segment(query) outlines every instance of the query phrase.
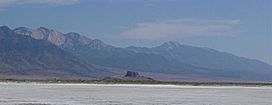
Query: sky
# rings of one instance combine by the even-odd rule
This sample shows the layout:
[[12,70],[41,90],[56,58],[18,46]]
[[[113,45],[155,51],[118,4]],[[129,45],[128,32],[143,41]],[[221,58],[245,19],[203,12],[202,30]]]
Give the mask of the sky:
[[148,47],[156,46],[168,41],[175,41],[189,45],[212,48],[220,51],[232,53],[236,55],[253,59],[258,59],[266,62],[272,64],[272,0],[0,0],[0,25],[5,25],[14,28],[22,26],[32,28],[45,27],[57,30],[64,33],[71,32],[76,32],[94,39],[100,39],[106,43],[121,47],[135,46]]

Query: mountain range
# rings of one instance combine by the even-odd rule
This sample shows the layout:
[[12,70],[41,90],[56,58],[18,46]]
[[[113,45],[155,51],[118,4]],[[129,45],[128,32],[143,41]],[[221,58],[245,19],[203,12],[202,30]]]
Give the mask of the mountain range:
[[200,47],[191,46],[172,41],[166,42],[161,45],[150,48],[144,47],[138,47],[132,46],[125,48],[118,47],[107,44],[98,39],[92,39],[74,32],[66,33],[62,33],[55,30],[42,27],[36,29],[32,29],[24,27],[20,27],[13,29],[3,25],[0,29],[0,78],[41,79],[59,78],[62,79],[100,79],[109,76],[115,76],[122,75],[127,71],[135,71],[139,72],[145,76],[151,77],[157,80],[166,81],[241,81],[250,82],[254,81],[263,82],[271,82],[272,66],[262,61],[236,56],[232,54],[218,51],[213,49]]

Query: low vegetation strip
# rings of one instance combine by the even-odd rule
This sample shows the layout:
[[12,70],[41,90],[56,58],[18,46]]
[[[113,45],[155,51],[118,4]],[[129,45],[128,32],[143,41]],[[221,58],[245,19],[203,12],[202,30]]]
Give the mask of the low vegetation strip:
[[252,87],[267,86],[272,86],[272,83],[252,83],[246,82],[248,83],[238,82],[171,82],[157,81],[153,81],[135,80],[60,80],[56,79],[48,80],[28,80],[10,79],[2,79],[0,82],[7,82],[24,83],[65,83],[79,83],[96,84],[154,84],[171,85],[181,85],[198,86],[248,86]]

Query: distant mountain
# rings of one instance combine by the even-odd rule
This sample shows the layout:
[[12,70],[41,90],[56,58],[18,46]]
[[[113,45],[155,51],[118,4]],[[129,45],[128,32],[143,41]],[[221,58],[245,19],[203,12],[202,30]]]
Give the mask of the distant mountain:
[[[44,41],[37,40],[31,37],[17,34],[4,25],[0,29],[0,78],[28,78],[32,79],[34,78],[38,79],[57,78],[76,79],[81,78],[90,79],[99,78],[99,74],[100,75],[108,74],[100,70],[93,65],[91,65],[80,60],[70,53],[65,51],[51,43]],[[52,43],[60,43],[57,41],[52,41]]]
[[[99,65],[112,67],[124,69],[135,69],[139,71],[151,72],[155,72],[170,73],[171,71],[175,72],[178,70],[183,73],[186,69],[191,70],[195,68],[193,67],[179,64],[178,66],[174,61],[170,61],[159,55],[152,54],[138,53],[122,48],[120,48],[105,44],[105,43],[100,40],[96,39],[90,39],[84,36],[77,33],[72,32],[65,34],[51,29],[47,29],[42,27],[37,29],[29,29],[24,27],[20,27],[13,30],[15,32],[22,35],[29,36],[39,40],[44,40],[56,45],[68,52],[72,53],[79,58],[85,61],[90,63]],[[57,39],[49,38],[53,37]],[[170,66],[172,69],[168,69]]]
[[183,45],[177,42],[173,42],[171,41],[163,44],[159,46],[151,48],[137,47],[128,47],[129,50],[139,53],[144,53],[160,55],[168,59],[169,60],[176,60],[182,63],[191,65],[202,68],[211,68],[221,70],[226,70],[231,71],[229,70],[238,71],[255,71],[259,69],[264,70],[270,71],[271,69],[271,65],[265,63],[257,60],[249,59],[243,57],[239,57],[229,53],[221,52],[212,49],[206,48],[196,47],[187,45]]
[[150,48],[142,47],[129,47],[126,49],[139,53],[143,53],[160,55],[164,57],[169,60],[172,60],[177,61],[183,64],[189,64],[195,67],[200,68],[204,68],[200,71],[206,74],[202,74],[204,75],[219,75],[223,77],[229,77],[243,79],[257,79],[257,78],[261,79],[266,79],[270,78],[269,75],[270,75],[272,70],[272,66],[266,63],[257,60],[245,58],[243,57],[239,57],[229,53],[221,52],[208,48],[196,47],[187,45],[183,45],[177,42],[170,41],[163,44],[159,46]]
[[[106,44],[100,40],[87,38],[86,36],[78,34],[73,32],[65,34],[54,30],[41,27],[37,29],[31,29],[23,27],[18,27],[12,31],[23,36],[29,36],[40,41],[48,42],[56,46],[62,50],[66,52],[71,54],[82,62],[87,62],[88,64],[92,64],[99,65],[103,67],[107,67],[114,68],[122,70],[130,70],[139,72],[156,77],[157,80],[163,80],[164,76],[170,80],[186,80],[186,79],[198,81],[204,80],[205,81],[272,81],[272,77],[270,76],[272,73],[272,66],[263,62],[259,61],[236,56],[232,54],[218,51],[211,49],[207,48],[197,47],[186,45],[181,44],[177,42],[167,42],[159,46],[150,48],[142,47],[135,47],[121,48]],[[172,79],[175,77],[177,79]]]

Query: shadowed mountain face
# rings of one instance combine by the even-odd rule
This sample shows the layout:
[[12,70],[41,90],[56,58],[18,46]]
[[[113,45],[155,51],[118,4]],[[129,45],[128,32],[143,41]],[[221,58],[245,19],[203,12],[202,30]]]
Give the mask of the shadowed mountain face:
[[[21,35],[20,37],[28,38],[32,37],[32,40],[36,39],[37,42],[47,44],[51,43],[52,49],[57,49],[61,51],[61,53],[68,53],[67,59],[76,59],[77,63],[85,65],[77,67],[88,68],[83,66],[93,64],[102,66],[136,71],[140,72],[157,73],[174,75],[177,77],[187,77],[192,78],[195,80],[200,80],[204,79],[218,81],[230,80],[231,81],[271,81],[272,66],[263,62],[236,56],[231,54],[217,51],[212,49],[183,45],[177,42],[167,42],[159,46],[151,48],[139,47],[135,47],[121,48],[108,45],[97,39],[90,39],[82,35],[73,32],[65,34],[54,30],[44,28],[32,29],[22,27],[12,30],[14,32]],[[26,50],[32,52],[32,47]],[[40,48],[35,48],[35,50],[45,50]],[[49,61],[50,56],[45,56],[44,60],[46,57]],[[4,33],[13,33],[11,32],[1,32]],[[81,69],[86,72],[89,70]],[[67,70],[75,70],[71,68]],[[58,65],[58,62],[53,63]],[[47,49],[51,51],[51,48]],[[53,56],[56,53],[52,53]],[[87,64],[81,62],[87,62]],[[7,42],[4,43],[8,45]]]
[[100,71],[93,66],[82,61],[75,57],[70,53],[65,51],[58,47],[53,44],[46,41],[37,40],[29,36],[18,35],[7,27],[4,26],[0,28],[0,71],[1,75],[19,76],[25,76],[31,78],[65,78],[69,79],[74,78],[95,78],[98,76],[97,73],[104,74],[104,73]]

